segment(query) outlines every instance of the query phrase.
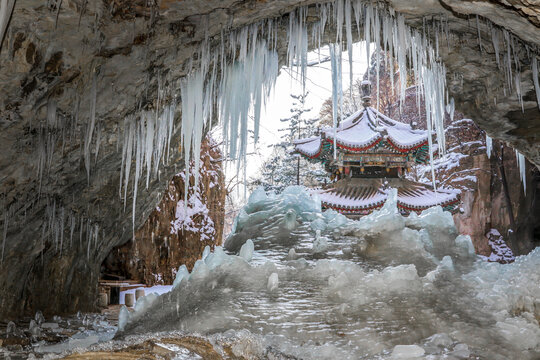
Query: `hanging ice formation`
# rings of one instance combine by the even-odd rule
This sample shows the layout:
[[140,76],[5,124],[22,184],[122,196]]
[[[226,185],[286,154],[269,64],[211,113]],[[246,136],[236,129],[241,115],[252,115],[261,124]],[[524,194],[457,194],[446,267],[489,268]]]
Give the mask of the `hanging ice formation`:
[[490,158],[492,153],[492,138],[488,135],[486,133],[486,151],[488,158]]
[[[331,65],[332,81],[332,96],[333,122],[334,136],[336,136],[337,127],[339,124],[339,120],[338,116],[341,116],[342,112],[341,103],[342,94],[341,77],[341,50],[339,44],[331,44],[329,48],[330,48]],[[337,155],[336,141],[333,145],[334,155],[335,159]]]
[[6,33],[9,22],[15,5],[15,0],[0,0],[0,52],[2,47],[2,41]]
[[88,181],[90,181],[90,148],[93,136],[95,126],[96,118],[96,113],[97,81],[97,75],[94,69],[92,76],[92,85],[91,90],[90,117],[89,121],[87,125],[86,135],[84,147],[84,161],[87,174]]
[[167,163],[173,129],[175,105],[173,104],[164,107],[160,114],[150,111],[142,111],[138,114],[129,116],[124,119],[124,132],[122,138],[122,161],[120,177],[120,195],[121,199],[123,189],[124,209],[127,202],[127,194],[131,169],[131,165],[133,157],[135,161],[135,170],[133,180],[133,197],[132,208],[133,228],[135,225],[136,203],[139,181],[145,169],[146,171],[146,187],[148,188],[151,174],[155,178],[158,174],[159,166],[163,163]]
[[[261,107],[272,89],[278,74],[277,35],[280,19],[270,19],[222,34],[220,41],[208,38],[201,42],[198,54],[191,63],[188,73],[180,82],[182,117],[181,136],[187,179],[190,161],[194,162],[195,187],[198,183],[200,148],[204,131],[217,118],[223,130],[224,155],[237,161],[238,168],[245,160],[248,141],[249,119],[253,118],[254,138],[258,138]],[[423,29],[419,30],[408,27],[403,16],[380,4],[367,4],[360,0],[338,0],[330,3],[298,8],[288,15],[287,64],[297,66],[296,77],[305,86],[308,44],[316,44],[320,47],[328,28],[336,29],[335,43],[330,45],[333,83],[334,126],[338,125],[338,109],[342,102],[342,87],[341,50],[344,43],[349,51],[349,66],[353,63],[352,45],[353,24],[357,25],[358,37],[366,42],[366,56],[369,64],[371,41],[375,44],[377,53],[382,50],[397,60],[398,73],[407,74],[409,68],[418,87],[419,94],[424,97],[428,130],[436,134],[439,153],[445,153],[444,118],[447,113],[452,117],[454,112],[453,98],[447,105],[446,69],[439,59],[439,43],[445,38],[449,42],[448,22],[441,19],[425,20]],[[151,164],[157,165],[162,156],[165,137],[169,142],[172,131],[173,112],[151,119],[146,115],[136,115],[126,118],[124,128],[120,193],[126,202],[132,160],[135,156],[135,170],[133,204],[134,210],[139,180],[145,166],[147,187]],[[505,30],[491,27],[492,40],[497,60],[505,74],[507,91],[515,91],[521,101],[520,67],[516,50],[518,40]],[[406,76],[400,76],[399,91],[401,105],[405,101]],[[484,50],[481,37],[482,22],[477,21],[478,45]],[[433,142],[430,136],[430,159],[433,160]],[[166,133],[151,133],[162,126]],[[537,64],[533,61],[533,72],[537,74]],[[376,69],[381,57],[375,55]]]
[[[277,25],[275,20],[269,20],[232,31],[228,36],[222,35],[219,51],[210,51],[210,40],[203,41],[199,53],[200,64],[181,81],[182,111],[182,133],[184,158],[186,162],[197,160],[204,127],[209,125],[215,100],[219,111],[218,115],[224,134],[225,153],[232,159],[245,159],[247,147],[248,117],[253,114],[255,139],[258,137],[261,104],[272,88],[278,73],[278,60],[276,51]],[[426,35],[405,25],[404,16],[392,14],[384,7],[366,4],[359,0],[341,0],[319,5],[313,8],[301,7],[290,13],[288,19],[288,39],[287,60],[289,65],[297,64],[296,78],[305,85],[309,41],[320,46],[328,24],[336,28],[336,42],[331,47],[334,109],[341,108],[342,94],[341,44],[345,42],[349,51],[349,67],[353,62],[352,45],[353,22],[358,27],[358,36],[366,41],[368,62],[370,57],[369,44],[374,41],[378,52],[382,47],[397,59],[400,73],[405,75],[409,64],[425,98],[429,129],[435,128],[441,153],[445,148],[443,122],[445,113],[446,83],[444,66],[438,62],[431,42]],[[307,16],[310,11],[316,11],[320,21],[308,24]],[[406,78],[401,75],[400,98],[405,100]],[[216,73],[216,66],[221,66],[221,74],[218,79]],[[308,38],[308,25],[311,26],[311,39]],[[198,169],[196,165],[194,175],[197,183]],[[334,117],[336,127],[338,115],[335,110]],[[379,62],[381,57],[376,56],[374,61]],[[441,32],[444,26],[438,26]]]
[[[181,81],[182,115],[182,140],[186,170],[186,178],[189,178],[189,163],[192,158],[195,163],[194,175],[196,187],[198,182],[200,150],[204,128],[210,124],[214,117],[213,109],[216,103],[220,122],[223,128],[223,136],[225,147],[225,153],[229,158],[238,160],[238,168],[245,157],[248,141],[248,119],[253,116],[255,140],[257,140],[262,106],[264,101],[268,97],[278,75],[278,57],[276,51],[272,50],[275,46],[277,28],[272,20],[249,26],[229,34],[227,49],[223,36],[219,55],[216,51],[211,59],[208,39],[201,47],[200,54],[201,63],[198,69],[192,71]],[[298,39],[298,47],[290,50],[301,54],[305,46],[307,57],[307,40]],[[217,65],[221,66],[221,77],[217,79]],[[186,181],[186,192],[189,185]]]
[[524,155],[519,152],[515,150],[516,157],[516,161],[518,166],[520,175],[520,179],[522,183],[524,192],[526,195],[526,161]]

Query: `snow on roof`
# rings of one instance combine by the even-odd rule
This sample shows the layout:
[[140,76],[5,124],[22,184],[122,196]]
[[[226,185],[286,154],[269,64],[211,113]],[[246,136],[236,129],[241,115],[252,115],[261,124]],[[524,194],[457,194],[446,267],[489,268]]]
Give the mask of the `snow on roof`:
[[340,207],[359,208],[367,208],[384,203],[387,198],[387,193],[371,188],[364,188],[361,192],[361,194],[352,194],[342,193],[334,189],[322,190],[318,194],[323,204]]
[[320,136],[303,139],[294,140],[295,148],[296,150],[309,157],[313,157],[318,154],[321,148],[321,140]]
[[439,189],[436,191],[423,187],[419,186],[415,188],[406,188],[398,190],[398,204],[404,205],[405,207],[412,208],[421,208],[421,209],[439,205],[443,205],[459,200],[459,190]]
[[[350,186],[343,189],[334,188],[323,190],[319,190],[318,193],[323,205],[336,208],[359,209],[366,209],[375,207],[383,204],[387,200],[389,189],[369,187],[358,187]],[[409,185],[398,187],[398,206],[410,210],[422,210],[439,205],[444,206],[459,201],[460,190],[439,189],[436,191],[426,186],[415,184],[409,184]]]
[[[322,131],[326,137],[331,141],[336,140],[337,144],[346,147],[360,149],[372,146],[386,135],[389,142],[395,147],[399,149],[409,150],[419,146],[427,142],[429,133],[425,130],[418,130],[412,129],[410,125],[399,122],[389,118],[373,108],[369,107],[358,111],[344,120],[335,131],[330,127],[325,127]],[[301,139],[294,141],[296,150],[308,156],[313,157],[320,151],[321,143],[321,138],[318,136],[305,139]]]
[[[370,145],[382,138],[383,134],[375,129],[373,124],[369,120],[368,115],[367,117],[365,111],[360,117],[360,121],[355,121],[356,119],[350,117],[343,122],[336,132],[335,137],[337,143],[349,147],[362,148]],[[328,139],[334,139],[334,129],[324,129],[325,134]]]

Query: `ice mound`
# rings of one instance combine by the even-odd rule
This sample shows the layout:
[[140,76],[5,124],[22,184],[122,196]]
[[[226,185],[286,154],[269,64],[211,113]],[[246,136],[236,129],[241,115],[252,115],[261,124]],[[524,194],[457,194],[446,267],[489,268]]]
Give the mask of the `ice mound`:
[[249,262],[252,259],[254,250],[254,244],[252,240],[248,239],[241,248],[239,254],[239,256]]
[[142,334],[150,332],[179,331],[207,336],[232,332],[238,335],[238,354],[286,354],[290,357],[310,359],[349,359],[444,358],[537,359],[540,349],[539,305],[540,291],[540,248],[510,264],[487,263],[475,256],[470,238],[457,233],[451,217],[439,207],[405,218],[400,215],[392,198],[378,211],[357,221],[352,221],[333,211],[320,212],[320,204],[302,188],[295,187],[280,195],[269,194],[258,188],[238,217],[235,231],[228,240],[238,256],[217,247],[196,264],[190,275],[184,267],[178,270],[174,290],[158,298],[136,317],[120,315],[125,335]]
[[269,292],[272,292],[277,290],[279,285],[279,278],[277,273],[272,273],[269,277],[267,283],[267,288]]
[[319,229],[318,231],[317,229],[315,238],[313,243],[312,252],[315,254],[321,254],[327,251],[328,245],[328,240],[326,237],[322,237]]
[[282,193],[276,196],[268,196],[262,187],[257,188],[250,196],[248,202],[239,213],[235,220],[232,231],[225,241],[224,246],[227,250],[237,252],[246,241],[265,234],[273,237],[275,241],[288,240],[294,235],[290,234],[297,228],[300,223],[310,221],[316,220],[321,213],[321,204],[320,200],[316,194],[311,194],[304,186],[289,186]]

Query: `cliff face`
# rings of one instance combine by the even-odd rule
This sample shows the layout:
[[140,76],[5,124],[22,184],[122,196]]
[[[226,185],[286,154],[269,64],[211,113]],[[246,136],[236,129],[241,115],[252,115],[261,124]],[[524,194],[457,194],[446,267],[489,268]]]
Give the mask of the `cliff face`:
[[[527,164],[526,192],[523,188],[515,155],[513,150],[495,142],[495,149],[490,159],[484,154],[467,157],[461,161],[458,171],[468,169],[470,175],[476,177],[475,181],[465,180],[458,180],[463,187],[462,204],[463,213],[454,216],[458,230],[462,233],[471,235],[478,254],[489,256],[493,250],[488,243],[488,234],[492,228],[498,230],[515,255],[521,255],[527,253],[540,244],[540,174],[535,168]],[[506,190],[503,181],[502,170],[505,174]]]
[[[41,0],[17,0],[0,52],[0,222],[2,249],[0,264],[0,318],[16,317],[40,309],[46,313],[70,312],[93,309],[101,263],[113,249],[129,241],[155,209],[170,181],[184,166],[178,149],[180,144],[180,112],[174,110],[167,158],[156,156],[160,165],[146,183],[140,181],[135,206],[131,179],[126,193],[119,192],[122,166],[126,166],[125,151],[134,122],[140,125],[178,99],[178,83],[199,60],[199,44],[206,36],[218,45],[223,31],[227,48],[227,32],[267,18],[274,18],[279,28],[277,50],[282,60],[287,52],[288,13],[299,6],[324,2],[317,0],[204,0],[182,1],[70,0],[45,2]],[[516,42],[516,60],[522,70],[518,75],[525,101],[522,105],[515,96],[505,96],[505,72],[499,70],[488,37],[490,30],[486,18],[525,41],[530,47],[540,45],[539,29],[536,20],[540,5],[517,1],[415,1],[387,1],[395,9],[404,13],[406,23],[421,30],[426,19],[443,18],[449,25],[450,41],[441,47],[440,58],[446,65],[450,95],[456,99],[456,107],[471,117],[493,137],[502,139],[521,151],[536,165],[540,165],[540,119],[525,45]],[[481,15],[480,28],[484,45],[479,49],[476,29],[467,19]],[[137,171],[134,161],[130,172]]]
[[[471,235],[477,254],[489,256],[493,250],[489,243],[488,233],[493,229],[499,232],[515,255],[526,254],[540,244],[540,174],[537,168],[526,161],[525,166],[525,183],[521,181],[519,168],[514,150],[499,141],[493,140],[493,148],[488,158],[485,134],[469,119],[459,119],[448,123],[446,132],[448,153],[445,159],[435,160],[435,171],[439,186],[450,186],[461,190],[461,211],[453,216],[459,233]],[[421,179],[426,182],[431,180],[429,165],[421,168]]]
[[148,284],[173,284],[177,268],[184,263],[191,272],[194,262],[199,259],[205,246],[213,247],[221,244],[223,236],[224,210],[226,191],[221,155],[217,145],[209,138],[202,144],[198,187],[195,191],[194,162],[191,167],[187,209],[185,206],[186,198],[184,191],[185,180],[185,172],[174,175],[162,199],[141,228],[136,232],[135,239],[112,250],[102,265],[102,276],[116,275]]

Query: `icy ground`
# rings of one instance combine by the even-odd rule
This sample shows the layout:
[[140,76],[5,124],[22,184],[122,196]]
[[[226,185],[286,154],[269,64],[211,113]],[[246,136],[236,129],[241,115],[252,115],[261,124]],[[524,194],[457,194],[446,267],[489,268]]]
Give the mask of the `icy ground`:
[[319,200],[300,187],[289,187],[282,195],[266,194],[261,188],[255,191],[238,217],[232,234],[225,243],[225,248],[237,252],[242,256],[227,255],[220,247],[197,263],[191,275],[182,269],[174,291],[148,301],[142,309],[130,315],[123,333],[128,335],[179,330],[206,336],[246,337],[245,351],[263,358],[269,348],[302,359],[425,358],[537,359],[540,355],[540,248],[510,264],[487,263],[475,256],[470,238],[457,234],[451,215],[440,208],[429,209],[419,216],[402,217],[396,209],[395,198],[389,200],[383,209],[358,221],[352,221],[332,211],[321,212]]
[[255,191],[238,217],[233,232],[224,244],[225,249],[218,247],[213,253],[207,250],[190,275],[184,267],[180,267],[172,291],[159,296],[151,294],[138,300],[134,312],[121,311],[116,339],[97,346],[108,351],[128,346],[152,337],[196,335],[205,338],[223,355],[222,345],[227,344],[236,356],[252,359],[539,359],[540,353],[540,248],[510,264],[489,263],[474,255],[470,238],[457,234],[451,215],[440,208],[432,208],[418,216],[402,217],[396,209],[395,192],[381,210],[355,222],[332,211],[321,212],[319,199],[300,187],[289,187],[281,195],[267,194],[260,188]]

